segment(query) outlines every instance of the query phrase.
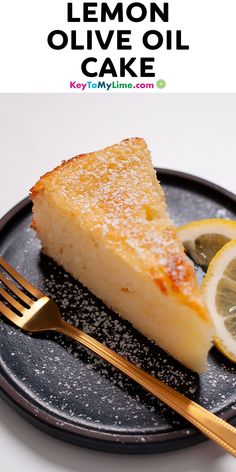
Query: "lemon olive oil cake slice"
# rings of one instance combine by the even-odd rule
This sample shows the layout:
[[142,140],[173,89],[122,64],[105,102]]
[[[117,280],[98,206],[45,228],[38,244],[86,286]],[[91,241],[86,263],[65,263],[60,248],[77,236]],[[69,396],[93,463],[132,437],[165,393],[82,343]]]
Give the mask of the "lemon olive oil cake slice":
[[192,265],[186,256],[181,242],[177,238],[176,231],[168,215],[163,191],[157,179],[145,140],[138,138],[132,138],[97,152],[76,156],[42,177],[30,192],[33,203],[33,225],[42,244],[44,253],[52,258],[122,317],[128,320],[142,333],[153,340],[170,354],[192,370],[199,372],[204,372],[213,332],[212,324],[198,286]]

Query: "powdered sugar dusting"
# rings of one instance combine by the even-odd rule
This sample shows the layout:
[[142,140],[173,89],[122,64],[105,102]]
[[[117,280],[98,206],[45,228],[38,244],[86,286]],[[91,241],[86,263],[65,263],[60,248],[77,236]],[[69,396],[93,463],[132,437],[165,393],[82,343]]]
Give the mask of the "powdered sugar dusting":
[[181,244],[176,238],[175,231],[166,211],[166,206],[163,192],[157,181],[152,165],[150,155],[144,141],[138,138],[124,141],[119,144],[98,152],[80,156],[69,161],[45,177],[41,181],[50,196],[64,212],[72,218],[72,224],[87,228],[97,238],[105,236],[105,244],[122,255],[128,255],[138,267],[149,272],[149,276],[155,278],[160,277],[160,269],[171,284],[173,278],[173,287],[178,286],[183,293],[189,294],[195,290],[193,273],[186,258]]
[[[122,431],[128,428],[138,432],[140,428],[151,433],[157,429],[176,428],[183,427],[184,422],[174,412],[104,361],[77,343],[57,334],[34,337],[20,332],[15,328],[2,323],[1,328],[3,335],[1,345],[2,355],[7,357],[5,340],[8,336],[8,350],[11,355],[11,368],[15,369],[21,382],[35,400],[36,408],[40,405],[57,415],[59,424],[63,424],[62,417],[83,425],[93,425],[96,429]],[[221,407],[227,400],[225,391],[219,390],[219,378],[222,385],[229,385],[229,391],[236,382],[235,368],[220,361],[219,365],[215,366],[214,355],[210,360],[209,372],[200,378],[172,359],[164,352],[133,329],[130,324],[122,320],[99,301],[93,295],[45,256],[41,256],[40,267],[40,279],[37,272],[37,286],[57,302],[66,321],[83,330],[169,385],[214,411]],[[21,272],[27,277],[29,268],[24,269],[21,262]],[[38,245],[35,240],[36,255],[35,262],[38,257]],[[14,349],[15,339],[18,343]],[[34,283],[34,274],[31,279]]]
[[[139,441],[144,444],[148,439],[147,433],[171,432],[184,428],[184,434],[189,435],[192,431],[181,418],[164,405],[116,370],[78,344],[60,335],[47,335],[31,336],[21,332],[1,318],[0,325],[0,343],[2,372],[7,376],[11,373],[12,383],[31,401],[36,418],[40,409],[55,415],[59,429],[67,423],[104,431],[139,433]],[[157,377],[218,414],[222,414],[225,409],[235,411],[235,397],[236,375],[235,367],[213,348],[210,354],[208,372],[200,377],[187,370],[152,343],[140,335],[127,323],[111,312],[85,289],[45,257],[40,256],[40,246],[33,233],[29,228],[31,216],[29,213],[9,229],[5,239],[1,239],[0,253],[7,259],[29,280],[54,299],[59,305],[65,320],[79,327],[136,363]],[[206,217],[215,217],[221,205],[208,197],[193,192],[188,188],[182,189],[168,184],[165,189],[171,215],[178,224]],[[226,217],[234,219],[235,213],[226,210]],[[198,274],[200,280],[202,275],[199,269]]]

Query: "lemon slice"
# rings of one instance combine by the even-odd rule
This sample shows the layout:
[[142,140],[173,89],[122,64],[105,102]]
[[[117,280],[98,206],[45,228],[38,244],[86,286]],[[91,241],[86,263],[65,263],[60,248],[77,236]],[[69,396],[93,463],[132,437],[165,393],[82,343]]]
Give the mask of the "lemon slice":
[[236,363],[236,242],[235,240],[228,243],[213,257],[202,285],[203,293],[210,313],[216,328],[216,338],[214,339],[214,343],[221,352],[232,361]]
[[236,221],[220,219],[206,219],[186,224],[178,229],[178,235],[184,246],[187,253],[195,263],[206,269],[214,256],[227,242],[236,239]]

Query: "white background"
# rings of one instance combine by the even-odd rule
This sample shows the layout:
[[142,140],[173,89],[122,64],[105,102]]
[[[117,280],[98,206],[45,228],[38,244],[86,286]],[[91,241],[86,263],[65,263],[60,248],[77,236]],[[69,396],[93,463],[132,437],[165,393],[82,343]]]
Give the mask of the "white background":
[[[170,21],[166,24],[159,20],[156,24],[146,21],[139,23],[126,22],[118,24],[114,21],[106,24],[92,23],[67,23],[67,0],[0,0],[0,61],[1,66],[0,83],[0,92],[70,92],[69,81],[84,81],[80,68],[81,60],[91,55],[97,57],[100,65],[105,57],[112,57],[116,63],[120,55],[135,56],[156,56],[156,79],[165,79],[167,83],[166,89],[162,90],[155,89],[154,93],[161,94],[168,92],[236,92],[236,76],[235,55],[236,33],[235,25],[236,9],[236,0],[169,0]],[[72,51],[68,48],[61,51],[54,51],[47,45],[47,37],[52,30],[61,29],[68,33],[71,29],[79,29],[81,36],[84,40],[85,28],[100,28],[104,33],[110,29],[132,29],[132,42],[134,46],[132,51],[117,51],[115,45],[108,51],[102,51],[95,47],[93,52]],[[141,37],[148,29],[156,29],[161,31],[181,29],[183,33],[183,42],[190,45],[190,51],[168,51],[162,48],[157,51],[148,51],[142,46]],[[79,7],[83,2],[79,0],[74,0],[75,13],[82,11]],[[109,0],[110,7],[116,4],[116,0]],[[152,79],[143,79],[142,82],[152,82]],[[75,95],[83,92],[71,90]],[[127,0],[123,4],[133,3]],[[161,0],[158,4],[162,7],[163,3]],[[127,92],[136,93],[135,89]],[[146,0],[143,4],[150,5]]]
[[[157,166],[180,170],[198,175],[221,185],[235,193],[236,147],[235,134],[236,112],[236,95],[166,95],[157,97],[140,95],[85,96],[57,95],[16,95],[0,95],[0,159],[1,163],[0,184],[0,216],[27,195],[29,189],[44,172],[50,170],[64,159],[79,153],[88,152],[119,141],[125,137],[138,136],[146,138],[153,155],[153,163]],[[121,456],[84,450],[61,442],[38,431],[24,421],[1,400],[0,405],[0,438],[1,444],[0,469],[5,472],[40,472],[73,471],[84,472],[144,472],[206,472],[235,472],[235,460],[212,443],[208,442],[188,449],[159,455],[137,456]]]

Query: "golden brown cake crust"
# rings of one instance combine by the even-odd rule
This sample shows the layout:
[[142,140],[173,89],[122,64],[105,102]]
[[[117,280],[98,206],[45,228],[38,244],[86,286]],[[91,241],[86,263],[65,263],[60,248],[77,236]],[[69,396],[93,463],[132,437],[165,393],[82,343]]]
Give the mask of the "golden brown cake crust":
[[46,192],[53,202],[57,201],[65,212],[69,212],[81,225],[80,216],[91,227],[91,231],[102,233],[106,238],[107,244],[111,244],[120,255],[135,263],[138,269],[146,271],[156,284],[167,297],[171,290],[183,303],[196,310],[202,319],[209,320],[197,283],[192,265],[184,253],[182,244],[178,239],[174,228],[166,212],[166,206],[163,192],[157,180],[151,165],[150,155],[144,140],[140,138],[124,139],[120,144],[108,147],[100,151],[78,155],[63,163],[52,171],[45,174],[31,190],[31,197],[33,201],[42,192]]
[[[94,152],[77,155],[70,158],[66,160],[63,160],[61,164],[57,166],[51,171],[46,172],[43,176],[41,176],[39,180],[30,190],[29,194],[32,200],[36,194],[44,189],[44,180],[46,180],[50,177],[53,177],[56,172],[65,168],[66,167],[70,166],[70,164],[74,162],[78,163],[79,160],[86,157],[97,154],[97,151],[94,151]],[[142,143],[143,142],[143,138],[135,137],[133,138],[127,138],[122,141],[122,143],[127,143],[127,145],[131,145],[130,144],[135,142],[137,144],[141,142]],[[101,151],[108,152],[109,152],[109,149],[113,150],[113,146],[110,146],[105,148]]]

